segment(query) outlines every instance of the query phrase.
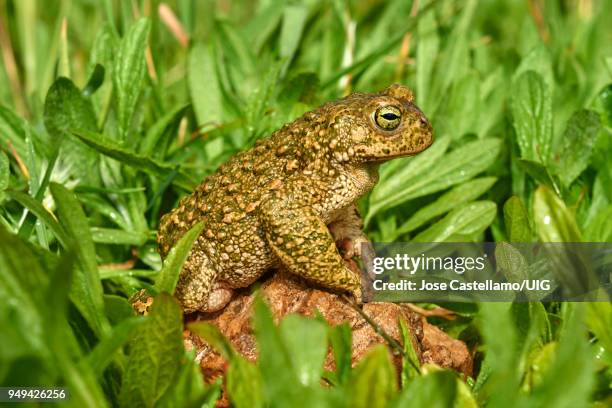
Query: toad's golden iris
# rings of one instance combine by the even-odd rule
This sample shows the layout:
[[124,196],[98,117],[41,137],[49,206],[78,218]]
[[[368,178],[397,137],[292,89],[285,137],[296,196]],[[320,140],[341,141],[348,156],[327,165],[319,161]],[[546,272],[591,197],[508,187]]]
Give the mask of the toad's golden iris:
[[383,106],[376,110],[375,115],[375,121],[378,126],[385,130],[392,130],[396,129],[399,125],[401,121],[401,112],[399,108],[394,106]]

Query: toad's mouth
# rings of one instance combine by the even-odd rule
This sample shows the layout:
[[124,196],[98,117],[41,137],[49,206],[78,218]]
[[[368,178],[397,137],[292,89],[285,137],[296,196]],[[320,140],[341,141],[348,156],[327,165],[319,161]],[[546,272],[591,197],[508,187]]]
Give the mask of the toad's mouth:
[[394,152],[390,150],[386,153],[383,149],[380,155],[371,154],[371,155],[366,154],[361,156],[364,161],[373,162],[383,162],[399,158],[414,156],[428,149],[433,143],[433,137],[431,137],[428,143],[411,150],[405,151],[400,151]]

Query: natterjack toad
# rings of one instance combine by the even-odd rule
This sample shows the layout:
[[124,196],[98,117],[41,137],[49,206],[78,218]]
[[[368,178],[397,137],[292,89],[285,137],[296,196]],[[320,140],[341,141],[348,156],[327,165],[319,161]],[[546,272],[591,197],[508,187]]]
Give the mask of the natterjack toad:
[[423,114],[414,104],[410,90],[400,85],[393,85],[379,93],[356,93],[307,113],[258,142],[252,149],[235,155],[214,174],[206,178],[194,193],[182,199],[177,208],[162,217],[157,238],[163,258],[177,240],[196,223],[202,221],[205,228],[194,244],[180,275],[176,294],[186,312],[198,310],[209,312],[222,309],[231,297],[232,289],[249,286],[271,267],[283,265],[289,271],[332,290],[349,292],[361,300],[360,278],[347,268],[336,247],[335,241],[348,238],[354,241],[365,240],[354,202],[377,183],[379,165],[384,161],[421,152],[432,144],[432,128]]

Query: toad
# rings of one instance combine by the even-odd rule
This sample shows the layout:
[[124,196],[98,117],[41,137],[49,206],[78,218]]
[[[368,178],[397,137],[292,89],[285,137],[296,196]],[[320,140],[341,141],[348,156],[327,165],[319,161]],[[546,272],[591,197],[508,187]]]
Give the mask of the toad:
[[186,313],[196,311],[211,312],[221,310],[231,299],[233,289],[249,286],[269,269],[278,266],[332,291],[347,292],[360,301],[362,295],[360,277],[347,267],[336,246],[336,241],[350,240],[357,256],[361,242],[367,242],[355,202],[376,184],[380,164],[391,159],[417,154],[430,146],[433,140],[431,125],[414,103],[411,91],[402,85],[393,85],[378,93],[355,93],[311,111],[257,142],[253,148],[235,155],[215,173],[205,179],[192,194],[181,199],[177,207],[162,217],[158,232],[159,251],[163,259],[184,233],[200,221],[204,228],[193,245],[180,274],[175,293]]

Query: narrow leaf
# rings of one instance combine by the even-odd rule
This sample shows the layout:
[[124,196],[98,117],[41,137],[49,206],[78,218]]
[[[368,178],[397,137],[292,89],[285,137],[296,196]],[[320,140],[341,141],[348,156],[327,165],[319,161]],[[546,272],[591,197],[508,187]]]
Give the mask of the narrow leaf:
[[60,220],[70,240],[70,246],[74,248],[77,255],[80,267],[74,277],[71,293],[72,300],[99,337],[108,330],[109,325],[104,313],[103,292],[98,271],[95,248],[91,236],[87,219],[74,194],[61,185],[51,182],[50,188],[56,203]]
[[156,280],[155,285],[156,289],[161,292],[173,293],[178,281],[179,275],[186,260],[190,253],[192,246],[204,228],[204,224],[200,222],[195,225],[179,239],[177,243],[170,251],[164,261],[163,266]]
[[147,235],[139,232],[116,229],[93,227],[92,226],[91,231],[92,238],[94,242],[99,243],[121,245],[132,245],[139,246],[144,244],[147,240]]
[[113,82],[115,89],[117,100],[117,112],[121,140],[125,140],[130,129],[133,117],[146,73],[145,52],[150,26],[149,18],[140,18],[129,30],[123,39],[121,40],[115,61],[113,72]]
[[491,201],[476,201],[461,206],[452,211],[441,220],[426,230],[414,237],[413,242],[442,242],[450,238],[454,235],[472,235],[485,229],[493,222],[496,214],[496,204]]
[[[129,151],[102,135],[82,130],[74,130],[72,134],[89,146],[94,149],[105,155],[128,165],[144,171],[152,173],[161,177],[165,177],[169,173],[175,170],[175,166],[165,163],[160,162],[143,155]],[[177,177],[177,180],[181,186],[191,190],[191,186],[194,184],[186,174],[181,171]]]
[[124,346],[133,334],[145,324],[147,318],[139,317],[133,317],[121,321],[117,326],[113,328],[105,338],[100,341],[86,358],[83,363],[89,367],[98,377],[102,374],[106,368],[112,361],[117,351]]
[[29,195],[18,191],[8,191],[7,193],[10,197],[18,202],[30,211],[49,228],[63,247],[67,249],[69,244],[69,238],[64,229],[47,209],[39,202]]
[[497,178],[493,177],[482,177],[467,182],[455,187],[451,190],[441,196],[435,201],[419,210],[397,229],[396,236],[402,235],[418,228],[430,220],[451,210],[464,203],[474,200],[487,191],[496,182]]
[[[412,199],[436,192],[467,180],[484,171],[494,162],[501,148],[501,141],[497,139],[485,139],[468,143],[457,149],[447,154],[437,162],[435,168],[420,168],[418,173],[408,174],[403,171],[390,177],[374,189],[370,197],[370,206],[367,221],[373,214],[400,204]],[[389,189],[390,185],[397,185],[395,189]]]
[[305,5],[297,4],[293,5],[289,4],[284,7],[282,26],[279,38],[280,52],[280,56],[286,59],[287,63],[289,63],[293,57],[298,47],[302,34],[303,29],[308,15],[308,9]]
[[190,51],[188,63],[188,85],[198,125],[210,125],[217,126],[223,122],[223,108],[222,94],[214,62],[215,58],[211,46],[206,46],[198,42]]

